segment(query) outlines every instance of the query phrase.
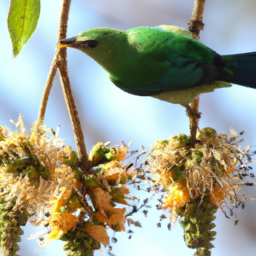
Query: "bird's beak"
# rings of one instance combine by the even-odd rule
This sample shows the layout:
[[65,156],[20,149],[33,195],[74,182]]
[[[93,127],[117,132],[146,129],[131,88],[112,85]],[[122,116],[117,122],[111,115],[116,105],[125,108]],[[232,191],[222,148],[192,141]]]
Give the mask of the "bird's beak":
[[79,42],[75,41],[78,39],[75,37],[71,37],[73,38],[64,39],[59,42],[61,43],[57,45],[58,48],[71,47],[75,47],[76,49],[77,44],[75,44]]

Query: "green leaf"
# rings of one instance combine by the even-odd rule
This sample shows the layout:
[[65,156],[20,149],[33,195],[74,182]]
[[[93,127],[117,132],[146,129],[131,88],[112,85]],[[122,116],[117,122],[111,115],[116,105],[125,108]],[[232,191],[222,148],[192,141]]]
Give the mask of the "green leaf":
[[40,0],[10,0],[10,7],[8,17],[8,27],[13,47],[13,54],[15,58],[19,53],[22,48],[27,42],[35,30],[38,22],[40,11]]

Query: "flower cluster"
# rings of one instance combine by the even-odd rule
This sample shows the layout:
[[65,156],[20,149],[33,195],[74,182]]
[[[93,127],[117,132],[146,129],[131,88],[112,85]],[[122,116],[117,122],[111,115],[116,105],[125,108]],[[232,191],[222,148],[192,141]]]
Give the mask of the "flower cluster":
[[[0,126],[0,206],[1,210],[0,221],[0,237],[1,249],[5,255],[14,255],[19,248],[14,244],[18,241],[17,232],[21,235],[20,226],[26,224],[27,220],[34,225],[43,225],[47,227],[47,231],[30,237],[35,238],[41,237],[38,249],[43,249],[52,239],[61,239],[66,241],[65,248],[67,255],[77,255],[81,252],[87,252],[87,255],[93,255],[93,250],[100,249],[100,242],[105,246],[109,244],[109,238],[106,230],[107,226],[116,231],[124,230],[125,218],[124,213],[127,208],[117,208],[116,203],[128,205],[126,197],[130,190],[126,187],[127,177],[125,171],[127,167],[121,163],[128,155],[128,146],[111,147],[107,144],[99,143],[92,149],[89,155],[90,168],[84,174],[79,167],[77,156],[70,146],[64,146],[64,140],[58,139],[58,133],[36,122],[32,125],[30,134],[26,135],[21,116],[15,125],[20,129],[15,132]],[[13,230],[8,236],[8,244],[5,238],[8,230]],[[23,216],[22,221],[17,221],[14,216]],[[6,229],[9,224],[10,228]]]
[[[197,143],[193,149],[190,145],[190,137],[184,134],[180,134],[172,137],[168,140],[161,140],[156,142],[146,162],[149,170],[154,176],[153,183],[156,186],[161,186],[165,192],[162,198],[162,203],[159,208],[169,209],[171,213],[171,221],[174,223],[179,216],[181,219],[181,223],[185,230],[185,239],[188,246],[194,248],[205,247],[212,248],[210,242],[215,234],[212,230],[215,225],[211,223],[214,219],[214,214],[219,207],[227,216],[225,211],[227,208],[232,216],[235,209],[244,202],[245,197],[239,198],[240,185],[254,185],[253,174],[248,163],[252,162],[251,155],[248,148],[244,150],[240,150],[238,146],[238,136],[232,129],[230,137],[224,134],[219,134],[212,128],[202,128],[197,135]],[[252,178],[252,182],[249,182],[246,177]]]

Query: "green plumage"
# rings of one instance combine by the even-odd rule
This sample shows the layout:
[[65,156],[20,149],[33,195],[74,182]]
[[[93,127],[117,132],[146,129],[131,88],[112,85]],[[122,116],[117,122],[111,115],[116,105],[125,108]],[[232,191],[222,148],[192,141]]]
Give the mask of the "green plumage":
[[228,82],[236,83],[246,86],[256,88],[256,74],[251,70],[256,70],[256,53],[252,53],[240,55],[221,56],[201,43],[192,38],[190,32],[177,27],[163,25],[158,27],[143,27],[135,28],[125,31],[117,30],[109,28],[97,28],[89,30],[79,34],[75,37],[68,39],[62,40],[60,47],[68,46],[81,50],[95,60],[107,71],[112,82],[121,89],[131,94],[143,96],[152,96],[173,103],[187,104],[191,102],[193,98],[201,93],[212,91],[216,88],[232,86]]

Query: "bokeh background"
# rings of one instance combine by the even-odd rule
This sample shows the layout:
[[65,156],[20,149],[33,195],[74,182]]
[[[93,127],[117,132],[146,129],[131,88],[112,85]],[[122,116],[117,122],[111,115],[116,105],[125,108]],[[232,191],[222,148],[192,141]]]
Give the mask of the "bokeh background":
[[[139,149],[142,144],[148,149],[157,139],[166,139],[178,133],[189,133],[188,120],[184,108],[148,97],[138,97],[127,94],[115,87],[108,79],[107,75],[100,66],[87,56],[76,50],[68,49],[68,63],[69,73],[82,124],[88,150],[99,141],[110,141],[116,145],[122,140],[127,143],[133,141],[132,149]],[[14,128],[9,119],[17,120],[19,113],[23,114],[26,128],[36,120],[41,96],[54,53],[59,16],[62,0],[41,0],[41,13],[37,30],[16,59],[12,60],[12,47],[8,33],[6,20],[10,1],[2,0],[0,4],[0,36],[1,40],[0,55],[0,125]],[[169,24],[185,27],[191,15],[194,1],[190,0],[72,0],[68,30],[68,37],[74,36],[80,32],[95,27],[111,27],[123,30],[138,26],[151,26],[163,24]],[[256,0],[216,0],[206,2],[204,17],[205,29],[201,34],[201,41],[209,47],[221,54],[249,52],[256,50]],[[230,88],[219,89],[212,93],[203,94],[200,98],[200,109],[202,116],[200,127],[213,127],[219,132],[229,132],[230,127],[234,127],[238,132],[245,131],[243,145],[256,145],[256,90],[234,85]],[[155,198],[149,203],[153,206],[146,219],[142,212],[134,215],[133,220],[140,220],[143,228],[132,228],[135,232],[129,241],[127,233],[114,235],[119,241],[113,245],[112,253],[118,256],[134,255],[189,256],[193,254],[193,250],[186,248],[183,239],[183,232],[178,223],[171,231],[167,231],[168,220],[162,220],[162,228],[155,227],[162,212],[155,210]],[[239,223],[235,227],[234,218],[227,219],[220,210],[217,214],[216,225],[217,236],[214,243],[216,248],[211,251],[213,256],[222,256],[226,255],[239,256],[243,254],[255,255],[256,247],[256,203],[249,200],[244,210],[238,210]],[[74,147],[74,141],[71,127],[58,77],[56,76],[46,112],[45,124],[54,129],[60,124],[60,138],[66,138],[66,143]],[[29,235],[41,230],[27,225],[19,255],[27,256],[34,255],[33,251],[37,246],[36,241],[26,241]],[[57,241],[50,244],[40,255],[66,255],[61,248],[61,242]],[[248,197],[256,196],[256,188],[243,188]],[[103,252],[97,251],[95,256],[108,255],[108,247]],[[148,193],[141,191],[141,199],[148,198]],[[111,237],[115,234],[110,232]]]

